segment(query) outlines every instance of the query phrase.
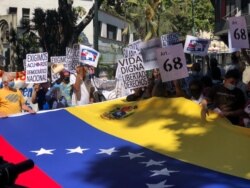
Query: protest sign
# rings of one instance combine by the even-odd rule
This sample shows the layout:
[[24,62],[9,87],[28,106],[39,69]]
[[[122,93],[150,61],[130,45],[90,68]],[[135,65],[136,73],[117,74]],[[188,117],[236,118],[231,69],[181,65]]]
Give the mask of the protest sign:
[[233,48],[232,45],[232,41],[230,32],[228,29],[228,42],[229,52],[232,53],[238,51],[242,50],[239,48]]
[[229,32],[230,34],[228,38],[230,38],[231,42],[231,48],[249,48],[248,32],[246,22],[246,20],[244,16],[239,16],[241,17],[232,17],[228,18],[229,28]]
[[140,52],[138,51],[133,49],[127,48],[123,48],[123,56],[124,58],[128,58],[134,56]]
[[78,45],[80,46],[79,55],[80,59],[79,57],[79,62],[85,64],[95,67],[97,67],[98,62],[100,55],[100,53],[92,48],[89,47],[84,45]]
[[184,49],[184,52],[190,54],[198,55],[199,56],[203,56],[207,55],[208,50],[210,42],[210,40],[206,39],[204,39],[188,35],[186,38]]
[[26,83],[42,83],[47,82],[48,66],[48,54],[46,51],[45,53],[27,54],[26,57]]
[[185,56],[183,52],[183,48],[182,44],[179,44],[175,45],[169,46],[165,48],[160,48],[156,50],[157,58],[161,75],[162,81],[165,82],[179,79],[184,78],[188,76],[188,71],[187,69]]
[[51,56],[50,59],[51,63],[59,64],[64,63],[62,64],[66,64],[66,56]]
[[79,45],[74,45],[73,48],[68,48],[67,46],[66,51],[66,63],[68,67],[68,70],[71,72],[76,72],[76,67],[80,65],[79,58]]
[[140,52],[140,43],[143,41],[139,40],[137,40],[133,42],[128,44],[128,48],[132,50],[136,50],[136,51]]
[[52,83],[56,81],[56,80],[60,78],[60,76],[59,72],[63,70],[63,69],[67,69],[68,71],[68,67],[66,61],[66,56],[52,56],[50,57],[51,67],[51,79]]
[[161,39],[157,38],[153,39],[152,39],[146,42],[141,42],[139,46],[143,60],[144,64],[146,70],[150,70],[156,68],[158,68],[156,53],[155,51],[156,49],[161,47]]
[[66,47],[66,63],[68,67],[68,70],[71,71],[73,70],[71,70],[72,68],[71,64],[72,65],[73,50],[72,48]]
[[135,56],[118,60],[118,65],[119,71],[121,74],[125,89],[133,89],[147,86],[148,85],[148,81],[144,66],[142,57],[140,56],[142,55],[137,55]]
[[171,45],[177,44],[179,41],[179,34],[177,33],[170,33],[168,34],[162,35],[161,38],[161,43],[163,48],[168,46]]

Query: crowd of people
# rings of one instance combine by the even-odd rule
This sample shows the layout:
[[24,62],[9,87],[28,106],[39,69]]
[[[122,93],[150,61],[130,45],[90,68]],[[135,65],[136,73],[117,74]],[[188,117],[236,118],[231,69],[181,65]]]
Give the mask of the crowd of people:
[[244,49],[242,52],[235,52],[231,54],[231,62],[225,67],[219,67],[218,62],[216,58],[206,58],[207,71],[203,74],[200,63],[193,63],[190,69],[189,75],[187,78],[168,82],[162,82],[159,70],[158,69],[154,69],[149,77],[149,87],[143,88],[135,89],[133,94],[127,96],[127,101],[132,101],[149,98],[153,96],[162,97],[184,97],[193,101],[201,106],[201,120],[206,121],[207,114],[209,116],[209,111],[213,111],[226,118],[234,125],[250,127],[250,77],[248,83],[245,84],[242,79],[244,70],[245,70],[246,66],[250,65],[250,58]]
[[[83,105],[95,102],[93,97],[94,89],[89,78],[88,71],[89,67],[84,65],[80,65],[76,67],[76,73],[71,73],[65,69],[60,70],[59,74],[60,76],[53,84],[49,81],[44,83],[34,84],[32,92],[31,102],[38,105],[38,111],[53,109],[63,108],[78,105]],[[7,117],[11,115],[24,112],[28,112],[33,114],[36,113],[35,111],[25,104],[25,100],[20,90],[14,87],[14,79],[13,74],[8,72],[4,72],[2,76],[2,87],[0,90],[0,118]]]
[[[205,58],[207,67],[207,71],[205,73],[202,71],[200,63],[193,63],[190,69],[188,77],[182,79],[166,82],[162,82],[159,68],[148,72],[148,86],[135,89],[131,94],[126,97],[126,101],[135,101],[149,98],[154,96],[161,97],[184,97],[193,101],[201,105],[201,119],[205,121],[207,116],[211,110],[228,119],[232,124],[241,126],[250,127],[250,81],[246,84],[242,81],[243,72],[248,64],[250,66],[250,58],[244,49],[242,52],[235,52],[231,54],[231,63],[224,68],[219,67],[216,58]],[[82,105],[98,102],[94,93],[95,89],[90,79],[89,72],[89,67],[85,65],[79,65],[76,69],[76,73],[71,73],[65,69],[59,71],[60,77],[53,83],[48,82],[33,85],[31,102],[38,105],[38,111],[45,110],[69,107],[71,106]],[[10,73],[5,72],[2,77],[2,87],[0,90],[0,117],[3,118],[16,113],[27,112],[34,114],[37,113],[25,104],[25,100],[20,90],[13,87],[14,83],[14,78]]]

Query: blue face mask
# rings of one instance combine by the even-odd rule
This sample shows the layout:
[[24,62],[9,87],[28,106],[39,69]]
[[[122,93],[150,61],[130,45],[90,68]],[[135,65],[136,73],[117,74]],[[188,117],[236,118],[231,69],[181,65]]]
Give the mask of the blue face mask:
[[234,90],[236,86],[232,84],[226,84],[225,87],[230,90]]
[[15,86],[15,82],[13,81],[12,81],[8,83],[8,87],[11,88],[13,88]]

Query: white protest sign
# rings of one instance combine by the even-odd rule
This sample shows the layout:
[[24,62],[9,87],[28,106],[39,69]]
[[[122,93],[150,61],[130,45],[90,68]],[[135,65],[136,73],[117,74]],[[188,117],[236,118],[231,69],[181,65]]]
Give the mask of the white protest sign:
[[139,53],[139,51],[132,49],[128,48],[124,48],[123,51],[123,57],[126,58],[134,56]]
[[71,69],[72,65],[71,67],[73,55],[73,49],[68,47],[66,47],[66,63],[68,67],[68,70],[71,71],[72,71]]
[[143,41],[139,40],[137,40],[133,42],[128,44],[128,48],[132,50],[136,50],[136,51],[140,52],[140,43]]
[[117,61],[119,70],[120,68],[119,72],[121,73],[125,89],[133,89],[142,87],[146,87],[148,85],[148,81],[145,69],[143,64],[143,60],[141,56],[142,55],[135,55],[137,56],[121,59]]
[[165,82],[179,79],[184,78],[188,76],[188,70],[187,68],[185,56],[183,52],[183,48],[182,44],[176,44],[178,45],[174,45],[164,48],[160,48],[156,50],[159,67],[159,68],[161,75],[162,81]]
[[48,58],[48,54],[46,51],[45,53],[27,54],[26,57],[26,83],[42,83],[47,82]]
[[152,39],[146,42],[141,42],[139,47],[140,49],[144,64],[146,70],[151,70],[155,68],[158,68],[156,53],[156,49],[161,47],[161,40],[158,38],[154,38],[156,39]]
[[89,47],[84,45],[80,45],[79,56],[79,62],[85,64],[95,67],[97,67],[98,62],[100,55],[100,53],[92,48]]
[[202,56],[208,55],[207,54],[210,43],[210,40],[206,39],[204,39],[188,35],[187,35],[185,43],[184,50],[185,53],[197,55]]
[[161,38],[161,43],[163,48],[169,46],[169,45],[173,45],[179,42],[179,34],[177,33],[170,33],[168,34],[162,35]]
[[67,67],[66,56],[51,56],[50,58],[50,62],[54,64],[63,64],[65,69],[69,69]]
[[241,17],[232,17],[228,18],[229,28],[230,36],[229,36],[231,40],[231,47],[234,48],[249,48],[248,31],[247,29],[246,20],[244,16],[239,16]]
[[[65,70],[66,68],[68,71],[68,68],[66,60],[66,56],[51,56],[50,58],[51,66],[52,67],[54,65],[62,64]],[[51,79],[52,83],[56,81],[56,80],[60,78],[60,74],[58,73],[54,73],[54,72],[51,67],[51,77]]]
[[76,68],[79,64],[80,66],[79,57],[79,45],[74,45],[73,48],[68,48],[67,46],[66,51],[66,61],[68,68],[69,71],[72,72],[76,72]]
[[229,29],[228,32],[228,42],[229,52],[232,53],[238,51],[240,51],[240,48],[233,48],[232,45],[231,35]]
[[51,68],[51,82],[53,83],[60,78],[60,73],[54,73],[54,72]]

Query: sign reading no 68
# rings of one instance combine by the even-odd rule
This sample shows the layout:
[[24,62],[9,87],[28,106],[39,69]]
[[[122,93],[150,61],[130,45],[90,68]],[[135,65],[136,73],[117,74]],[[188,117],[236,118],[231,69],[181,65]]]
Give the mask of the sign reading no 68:
[[181,58],[179,57],[175,57],[174,59],[173,57],[172,63],[168,61],[170,60],[169,58],[167,59],[166,60],[163,65],[164,70],[167,72],[169,72],[173,70],[173,69],[178,70],[182,68],[183,66],[182,61],[181,63]]
[[246,40],[247,38],[246,33],[247,33],[245,29],[241,28],[242,29],[236,28],[234,31],[234,38],[237,40]]

